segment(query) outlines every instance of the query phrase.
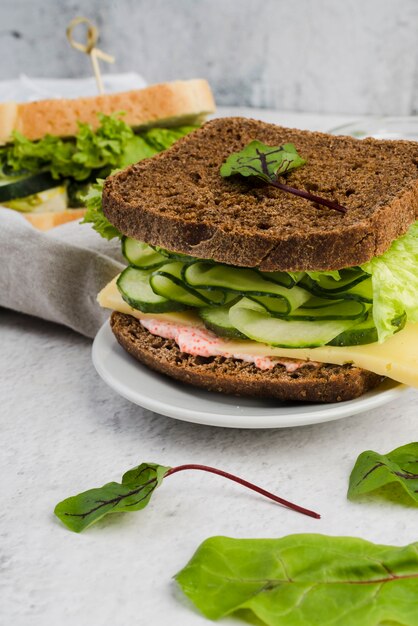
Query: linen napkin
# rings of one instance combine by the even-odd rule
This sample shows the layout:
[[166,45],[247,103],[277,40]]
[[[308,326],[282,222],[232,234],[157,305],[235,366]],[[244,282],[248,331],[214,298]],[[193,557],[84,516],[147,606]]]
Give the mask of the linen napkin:
[[121,253],[119,240],[106,241],[92,229],[91,225],[73,221],[54,228],[46,232],[38,231],[21,214],[1,207],[0,212],[0,306],[39,317],[65,325],[86,336],[93,337],[110,313],[102,308],[96,302],[97,293],[125,266]]
[[[124,267],[119,240],[110,242],[103,239],[93,230],[90,224],[81,225],[79,221],[69,222],[45,232],[38,231],[19,213],[0,206],[0,306],[39,317],[65,325],[86,336],[93,337],[109,314],[96,303],[96,294]],[[70,97],[96,95],[97,89],[94,78],[68,79],[38,79],[21,75],[18,79],[0,81],[0,100],[28,101],[45,98]],[[135,73],[103,75],[105,91],[110,92],[142,88],[147,85],[142,77]]]

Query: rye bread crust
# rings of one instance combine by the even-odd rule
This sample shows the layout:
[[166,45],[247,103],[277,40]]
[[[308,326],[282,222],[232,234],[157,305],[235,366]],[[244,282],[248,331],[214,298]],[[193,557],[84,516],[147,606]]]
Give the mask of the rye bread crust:
[[229,358],[192,356],[181,352],[173,340],[165,339],[151,334],[132,316],[113,311],[110,321],[112,330],[117,340],[123,348],[139,361],[154,370],[180,381],[212,391],[241,396],[264,398],[273,398],[284,401],[339,402],[356,398],[381,383],[383,377],[368,371],[349,365],[342,366],[326,364],[318,368],[307,365],[292,373],[288,373],[283,365],[276,365],[272,370],[262,371],[251,364]]
[[[103,197],[103,210],[109,220],[125,235],[178,252],[238,266],[258,267],[264,271],[329,270],[359,265],[384,252],[396,238],[403,234],[418,216],[418,143],[405,141],[359,140],[349,137],[290,129],[244,118],[215,119],[179,141],[169,150],[132,166],[106,180]],[[240,150],[254,138],[271,145],[293,142],[308,164],[287,175],[288,184],[337,201],[349,209],[346,214],[318,206],[255,180],[238,177],[223,179],[219,173],[220,166],[231,153]]]

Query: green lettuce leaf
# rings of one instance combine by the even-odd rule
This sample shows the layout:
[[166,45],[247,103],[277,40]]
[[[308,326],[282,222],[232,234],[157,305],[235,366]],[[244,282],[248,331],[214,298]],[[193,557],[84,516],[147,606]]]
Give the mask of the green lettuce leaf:
[[54,513],[71,531],[80,532],[108,514],[126,511],[136,511],[145,508],[149,502],[155,489],[161,485],[165,475],[170,468],[152,463],[144,463],[126,472],[122,478],[121,483],[113,482],[108,483],[99,488],[95,488],[68,498],[56,505]]
[[13,134],[13,143],[2,149],[2,161],[9,170],[19,172],[23,170],[32,173],[46,170],[50,171],[54,178],[72,178],[78,181],[85,180],[91,176],[92,172],[106,170],[102,173],[107,175],[112,168],[118,167],[128,143],[134,136],[132,129],[116,115],[107,116],[99,114],[100,126],[95,130],[88,124],[79,123],[79,131],[74,139],[64,140],[58,137],[49,135],[38,141],[31,141],[18,132]]
[[84,201],[87,211],[81,224],[90,223],[94,229],[105,239],[110,240],[117,237],[122,238],[122,235],[117,228],[112,225],[103,213],[102,200],[103,187],[105,180],[103,179],[97,179],[97,182],[92,184],[84,197]]
[[235,539],[215,536],[202,543],[186,567],[175,576],[185,594],[206,617],[215,620],[234,613],[246,621],[267,626],[375,626],[385,623],[395,623],[399,626],[417,626],[418,568],[418,542],[404,547],[377,545],[361,539],[346,537],[334,537],[312,534],[286,536],[280,539]]
[[409,322],[418,322],[418,221],[411,226],[406,234],[395,240],[387,251],[382,255],[361,266],[363,270],[372,276],[373,294],[373,317],[378,332],[379,342],[382,342],[399,329],[396,321],[405,313]]
[[[398,483],[412,500],[418,504],[418,442],[414,442],[398,448],[384,455],[370,450],[360,454],[351,473],[349,483],[348,498],[353,500],[364,494],[383,488],[392,483]],[[393,492],[386,490],[386,497],[393,498]],[[384,488],[381,493],[385,494]]]
[[197,129],[197,126],[181,126],[183,127],[171,128],[153,128],[142,133],[142,135],[147,143],[158,152],[160,152],[170,147],[179,139]]

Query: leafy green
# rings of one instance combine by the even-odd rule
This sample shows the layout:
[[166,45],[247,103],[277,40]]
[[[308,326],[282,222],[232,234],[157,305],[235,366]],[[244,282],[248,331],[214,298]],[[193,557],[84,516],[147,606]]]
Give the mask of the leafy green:
[[351,473],[349,483],[348,498],[354,500],[360,495],[374,491],[395,482],[401,486],[414,502],[418,504],[418,442],[414,442],[398,448],[384,455],[369,450],[360,454]]
[[49,170],[54,178],[72,178],[78,181],[87,179],[93,172],[106,168],[106,174],[111,169],[117,167],[129,141],[134,135],[132,129],[124,122],[115,115],[107,116],[99,114],[100,126],[94,131],[90,125],[79,123],[79,131],[74,139],[64,140],[56,136],[48,135],[38,141],[30,141],[19,132],[15,132],[13,136],[13,143],[2,149],[2,160],[11,171],[18,171],[38,172],[45,170]]
[[133,135],[126,145],[123,153],[121,156],[119,163],[119,167],[122,168],[139,161],[153,156],[158,153],[158,150],[151,146],[142,135]]
[[283,191],[337,211],[343,213],[347,211],[345,207],[332,200],[313,194],[306,190],[296,188],[279,181],[278,178],[305,164],[305,160],[298,154],[294,144],[289,143],[278,146],[269,146],[255,139],[238,152],[232,153],[222,165],[220,169],[221,176],[228,177],[239,174],[245,177],[254,176]]
[[279,146],[269,146],[255,139],[246,146],[239,152],[231,154],[223,164],[220,170],[221,176],[226,177],[238,174],[246,177],[251,176],[256,176],[268,182],[274,180],[279,176],[305,164],[306,161],[299,156],[294,145],[290,143]]
[[107,176],[112,169],[125,167],[130,164],[151,156],[171,146],[176,140],[195,129],[192,125],[171,129],[155,128],[135,135],[131,127],[121,119],[122,113],[107,116],[99,113],[100,125],[95,131],[89,124],[80,123],[77,135],[73,138],[64,140],[56,136],[48,135],[38,141],[31,141],[18,132],[13,133],[13,143],[0,148],[0,160],[2,177],[6,171],[9,177],[23,172],[30,173],[49,170],[54,178],[70,178],[80,182],[90,178],[94,172],[97,176]]
[[215,620],[233,613],[250,622],[273,626],[377,626],[384,622],[396,623],[403,626],[417,626],[418,564],[418,542],[405,547],[377,545],[361,539],[346,537],[333,537],[315,534],[288,535],[279,539],[235,539],[223,537],[213,537],[202,543],[186,567],[177,574],[176,578],[183,591],[205,616]]
[[198,126],[184,126],[172,128],[153,128],[143,132],[143,136],[146,142],[158,152],[160,152],[170,147],[179,139],[197,129]]
[[84,202],[87,210],[81,224],[91,223],[94,230],[100,234],[105,239],[110,240],[117,237],[122,238],[122,235],[117,228],[112,225],[103,213],[102,200],[103,187],[105,180],[103,179],[97,179],[97,182],[92,184],[84,197]]
[[99,488],[92,489],[64,500],[55,507],[54,514],[71,530],[79,532],[95,523],[107,514],[125,511],[136,511],[145,508],[149,502],[154,491],[162,482],[165,475],[170,468],[152,463],[143,463],[128,471],[123,475],[121,483],[113,482],[108,483]]
[[133,136],[127,143],[123,154],[118,166],[122,168],[146,158],[148,158],[172,146],[176,141],[197,128],[193,126],[183,126],[185,127],[171,128],[169,129],[156,127]]
[[372,276],[373,294],[373,315],[380,343],[391,336],[398,328],[396,321],[406,313],[408,321],[418,322],[418,220],[409,229],[407,233],[394,241],[388,250],[382,255],[361,266],[363,270]]
[[320,282],[321,278],[326,276],[332,278],[337,281],[341,280],[340,270],[330,270],[328,271],[306,271],[306,273],[310,278],[316,282]]

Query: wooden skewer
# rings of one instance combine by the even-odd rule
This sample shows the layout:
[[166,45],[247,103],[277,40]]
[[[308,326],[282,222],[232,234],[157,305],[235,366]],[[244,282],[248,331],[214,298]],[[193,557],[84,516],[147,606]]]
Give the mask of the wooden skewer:
[[[103,82],[98,61],[99,59],[109,63],[115,63],[115,58],[99,49],[96,46],[99,36],[99,32],[96,26],[87,18],[79,16],[73,19],[67,27],[66,32],[67,38],[70,44],[73,48],[90,56],[93,69],[99,94],[104,94]],[[80,24],[87,24],[86,42],[82,43],[74,39],[73,32],[75,28]]]

